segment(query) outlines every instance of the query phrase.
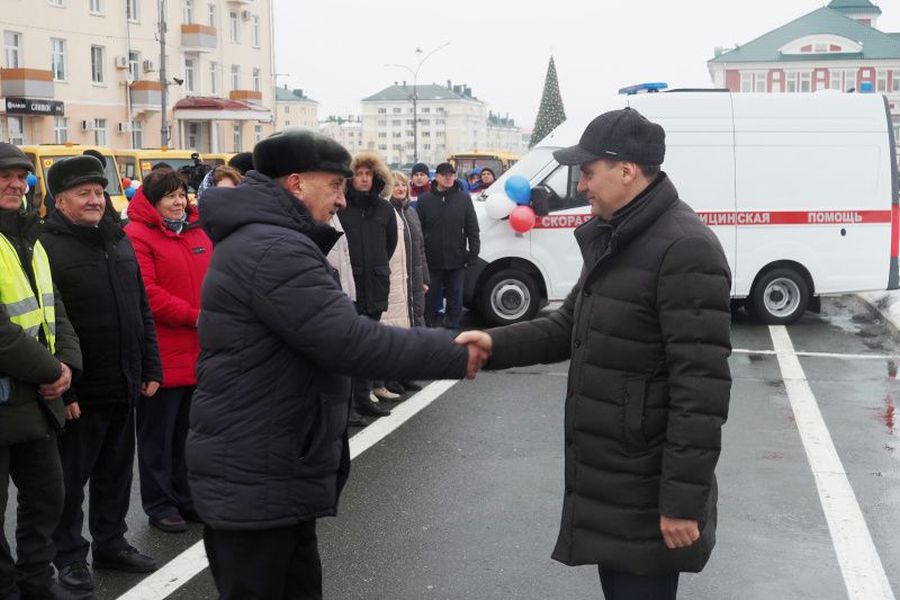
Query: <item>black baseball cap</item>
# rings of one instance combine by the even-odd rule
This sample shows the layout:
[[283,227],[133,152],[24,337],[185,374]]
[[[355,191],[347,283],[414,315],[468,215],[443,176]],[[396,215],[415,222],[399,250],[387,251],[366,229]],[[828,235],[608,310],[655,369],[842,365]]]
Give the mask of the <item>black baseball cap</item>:
[[16,146],[10,143],[0,142],[0,169],[6,169],[21,168],[30,171],[34,171],[34,167],[30,159]]
[[628,108],[603,113],[588,124],[577,145],[554,151],[553,156],[561,165],[579,165],[601,159],[627,161],[650,166],[657,166],[663,163],[665,152],[665,131],[661,126],[648,120],[636,110]]
[[455,168],[448,162],[445,162],[438,164],[435,170],[437,174],[446,174],[451,173],[455,174],[456,172]]

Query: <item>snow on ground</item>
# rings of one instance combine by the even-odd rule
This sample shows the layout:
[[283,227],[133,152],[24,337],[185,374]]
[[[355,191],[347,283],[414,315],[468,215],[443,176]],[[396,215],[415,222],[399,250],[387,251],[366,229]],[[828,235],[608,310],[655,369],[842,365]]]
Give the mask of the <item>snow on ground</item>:
[[893,291],[888,291],[868,292],[857,294],[864,300],[875,308],[889,321],[893,324],[896,329],[900,330],[900,289]]

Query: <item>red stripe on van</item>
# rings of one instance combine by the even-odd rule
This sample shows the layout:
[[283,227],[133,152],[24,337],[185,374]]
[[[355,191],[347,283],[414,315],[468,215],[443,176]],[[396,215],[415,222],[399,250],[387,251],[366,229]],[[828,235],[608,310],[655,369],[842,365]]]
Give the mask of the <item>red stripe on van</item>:
[[[730,211],[699,212],[698,216],[709,226],[812,225],[871,224],[892,223],[892,255],[896,257],[900,240],[900,206],[896,206],[891,210],[833,210],[811,211]],[[592,217],[589,213],[551,215],[537,217],[534,229],[550,229],[573,228],[580,226]]]
[[892,217],[891,240],[891,257],[896,258],[900,249],[900,204],[894,204],[892,207]]

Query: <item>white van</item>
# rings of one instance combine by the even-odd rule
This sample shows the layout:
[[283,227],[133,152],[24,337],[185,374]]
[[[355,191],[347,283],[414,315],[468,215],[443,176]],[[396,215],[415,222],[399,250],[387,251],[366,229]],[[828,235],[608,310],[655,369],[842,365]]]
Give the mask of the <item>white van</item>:
[[[883,95],[827,93],[801,94],[735,94],[724,91],[675,91],[621,96],[595,114],[565,121],[475,201],[481,229],[481,256],[467,271],[466,303],[495,325],[530,319],[545,302],[564,299],[577,280],[583,263],[572,230],[590,218],[588,199],[575,191],[580,173],[578,167],[560,166],[551,155],[555,149],[576,144],[588,122],[603,111],[630,106],[665,128],[667,149],[663,167],[682,197],[719,236],[733,274],[732,297],[765,323],[791,323],[809,309],[817,310],[819,295],[898,288],[898,235],[900,231],[897,162],[888,106]],[[524,175],[548,209],[529,233],[515,234],[507,219],[494,220],[485,213],[484,202],[488,195],[504,193],[504,182],[512,175]]]

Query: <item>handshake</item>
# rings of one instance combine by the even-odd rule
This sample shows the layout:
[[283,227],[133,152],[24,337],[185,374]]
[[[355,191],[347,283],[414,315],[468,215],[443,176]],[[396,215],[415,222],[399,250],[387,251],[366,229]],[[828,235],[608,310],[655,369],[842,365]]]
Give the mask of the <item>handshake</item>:
[[489,334],[483,331],[472,330],[460,333],[455,339],[455,343],[467,346],[468,352],[468,361],[466,377],[469,379],[474,379],[477,373],[481,368],[491,357],[493,343]]

